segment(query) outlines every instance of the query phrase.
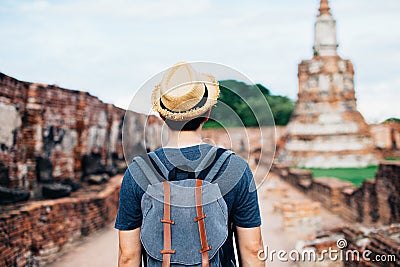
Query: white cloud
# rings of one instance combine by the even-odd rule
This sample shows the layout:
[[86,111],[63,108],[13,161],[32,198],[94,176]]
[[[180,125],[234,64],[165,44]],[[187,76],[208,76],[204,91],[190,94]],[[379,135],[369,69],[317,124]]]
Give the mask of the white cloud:
[[58,16],[67,16],[78,17],[82,16],[99,17],[110,19],[122,19],[126,18],[145,19],[145,20],[182,17],[188,17],[202,14],[210,8],[210,2],[207,0],[201,0],[193,2],[182,0],[171,0],[167,1],[159,0],[152,1],[138,0],[130,1],[132,0],[91,0],[81,1],[77,0],[71,1],[48,1],[41,0],[35,1],[23,2],[16,6],[18,10],[34,16],[38,13],[48,12]]
[[[241,71],[252,80],[267,85],[273,92],[297,98],[297,64],[303,59],[312,58],[313,25],[317,12],[318,0],[290,1],[275,1],[271,0],[246,2],[232,1],[212,1],[208,0],[194,1],[179,0],[163,1],[128,0],[18,1],[5,0],[0,2],[0,71],[23,80],[54,83],[65,87],[89,91],[103,100],[126,107],[133,92],[151,76],[178,61],[213,61],[231,66]],[[399,117],[400,113],[393,99],[399,86],[397,78],[400,59],[400,29],[396,26],[400,24],[400,2],[396,0],[370,0],[367,5],[364,0],[331,0],[332,12],[338,23],[339,54],[353,61],[356,72],[356,89],[360,110],[368,121],[383,120],[389,115]],[[375,101],[376,111],[372,112],[370,106]],[[375,88],[380,88],[378,95]]]
[[393,79],[370,84],[361,83],[356,90],[357,92],[358,104],[358,108],[362,114],[366,117],[369,123],[378,123],[385,119],[393,117],[399,117],[400,113],[400,107],[398,103],[398,93],[400,86],[400,77],[396,77]]

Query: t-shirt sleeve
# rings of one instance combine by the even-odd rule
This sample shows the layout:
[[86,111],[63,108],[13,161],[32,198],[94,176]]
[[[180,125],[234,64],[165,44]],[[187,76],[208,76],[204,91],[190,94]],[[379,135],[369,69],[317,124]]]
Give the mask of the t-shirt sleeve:
[[129,168],[125,172],[122,182],[120,190],[119,203],[118,211],[116,221],[114,227],[119,230],[133,230],[141,226],[142,222],[141,200],[141,196],[140,191],[141,190],[133,178]]
[[256,227],[261,225],[261,219],[259,207],[258,200],[257,192],[253,175],[250,168],[246,162],[246,168],[243,176],[240,181],[237,185],[237,192],[238,196],[235,201],[234,206],[233,218],[232,218],[234,225],[245,228],[249,228]]

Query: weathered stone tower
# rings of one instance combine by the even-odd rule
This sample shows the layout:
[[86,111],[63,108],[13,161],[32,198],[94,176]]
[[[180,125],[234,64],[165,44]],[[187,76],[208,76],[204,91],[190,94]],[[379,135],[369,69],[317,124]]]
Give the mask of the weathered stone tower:
[[287,128],[287,138],[285,146],[279,155],[279,161],[289,163],[296,166],[328,168],[337,167],[361,167],[376,164],[379,158],[375,150],[375,146],[371,137],[369,127],[362,116],[357,110],[353,79],[354,75],[353,65],[350,60],[343,60],[337,53],[336,22],[330,12],[328,0],[321,0],[319,12],[315,25],[314,56],[311,60],[303,60],[299,65],[298,71],[299,85],[298,99],[295,111]]

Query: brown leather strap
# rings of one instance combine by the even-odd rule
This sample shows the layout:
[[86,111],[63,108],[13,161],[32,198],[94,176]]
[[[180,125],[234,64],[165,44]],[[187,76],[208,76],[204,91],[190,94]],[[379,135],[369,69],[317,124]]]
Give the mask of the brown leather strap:
[[159,252],[164,255],[163,256],[163,260],[162,267],[168,267],[170,266],[171,254],[175,254],[177,250],[172,250],[171,247],[171,224],[174,224],[174,222],[170,217],[170,186],[169,182],[165,181],[164,183],[163,181],[164,195],[164,218],[160,220],[164,225],[164,249]]
[[208,252],[211,248],[211,246],[208,246],[207,242],[205,225],[204,220],[207,216],[203,213],[202,200],[202,187],[203,181],[197,178],[196,183],[196,187],[195,191],[196,199],[196,209],[197,217],[193,220],[196,222],[197,220],[198,225],[200,238],[201,246],[200,252],[202,255],[202,267],[209,267],[209,263]]

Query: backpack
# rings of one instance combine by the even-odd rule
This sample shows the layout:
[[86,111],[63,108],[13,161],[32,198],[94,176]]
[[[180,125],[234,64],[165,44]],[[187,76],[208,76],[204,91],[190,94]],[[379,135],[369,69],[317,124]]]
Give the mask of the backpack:
[[[228,213],[227,206],[223,198],[218,184],[211,182],[229,156],[235,153],[230,150],[226,150],[216,159],[218,147],[213,146],[207,153],[193,172],[195,179],[187,179],[171,181],[170,173],[154,152],[147,153],[148,157],[138,156],[134,158],[142,173],[147,177],[149,184],[141,200],[141,208],[143,217],[140,235],[141,242],[146,253],[145,266],[152,267],[182,266],[205,267],[221,267],[222,250],[220,249],[227,239],[228,235]],[[200,173],[206,166],[210,169],[203,180],[197,179]]]

